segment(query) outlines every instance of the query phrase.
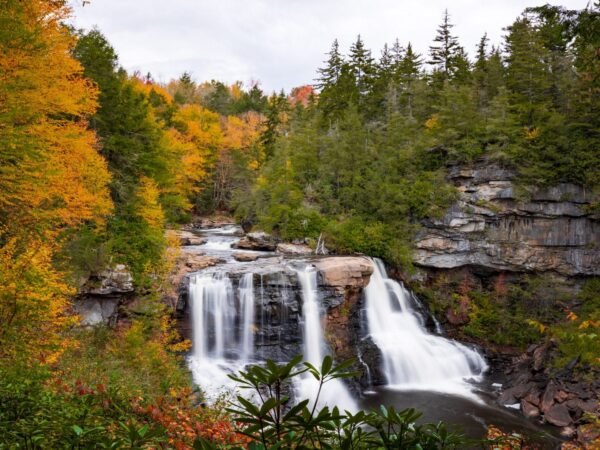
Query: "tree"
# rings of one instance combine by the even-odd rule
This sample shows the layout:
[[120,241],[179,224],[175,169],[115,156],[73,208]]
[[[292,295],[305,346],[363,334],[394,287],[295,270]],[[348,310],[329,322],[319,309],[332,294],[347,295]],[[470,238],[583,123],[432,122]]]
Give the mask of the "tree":
[[507,66],[506,83],[512,95],[512,104],[520,118],[521,124],[532,129],[544,122],[549,105],[548,96],[550,86],[549,67],[547,63],[549,58],[548,50],[544,47],[539,35],[527,17],[523,16],[515,21],[507,30],[505,49],[507,54],[506,61]]
[[374,61],[369,50],[365,46],[359,34],[356,41],[351,45],[349,54],[348,65],[354,77],[358,97],[356,100],[358,105],[364,102],[364,98],[370,93],[375,76],[375,68]]
[[450,18],[447,10],[445,10],[442,24],[438,27],[437,34],[434,40],[435,45],[430,46],[430,59],[427,63],[433,66],[434,72],[433,76],[436,84],[440,85],[447,81],[456,78],[458,71],[459,76],[464,65],[465,58],[464,51],[459,44],[457,37],[453,36],[451,32],[454,25],[450,23]]
[[34,363],[52,363],[67,344],[58,334],[73,322],[67,313],[71,293],[66,274],[57,268],[55,259],[66,239],[84,225],[94,228],[101,228],[112,207],[107,187],[110,177],[105,162],[96,150],[97,143],[94,133],[87,129],[87,120],[97,107],[97,90],[83,75],[83,68],[70,54],[76,39],[62,23],[70,14],[65,2],[33,0],[27,2],[5,1],[0,9],[0,72],[3,78],[0,87],[0,251],[0,363],[18,360]]

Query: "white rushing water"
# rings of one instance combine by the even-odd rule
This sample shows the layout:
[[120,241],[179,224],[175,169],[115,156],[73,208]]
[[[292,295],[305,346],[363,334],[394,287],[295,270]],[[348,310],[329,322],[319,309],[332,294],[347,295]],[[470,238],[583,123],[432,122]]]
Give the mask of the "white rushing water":
[[370,335],[382,354],[384,365],[383,369],[389,385],[393,388],[427,390],[472,396],[468,380],[479,380],[487,368],[485,361],[476,351],[466,346],[438,335],[430,334],[424,326],[418,314],[411,304],[410,294],[400,283],[388,278],[381,260],[373,259],[374,271],[365,292],[366,296],[367,320]]
[[[303,325],[304,359],[316,367],[320,368],[326,347],[324,338],[317,292],[317,271],[307,266],[305,269],[296,271],[302,289],[303,305]],[[340,379],[334,379],[327,382],[323,387],[319,397],[318,405],[332,407],[336,406],[342,410],[356,411],[358,407],[348,389]],[[313,376],[307,373],[296,382],[296,394],[299,399],[310,399],[314,401],[318,392],[319,384]]]
[[[214,273],[202,273],[191,277],[189,288],[193,330],[193,349],[189,361],[195,382],[203,388],[207,394],[217,394],[221,388],[230,389],[235,385],[227,375],[244,367],[251,359],[253,351],[254,311],[253,273],[245,274],[240,281],[239,290],[239,305],[236,305],[233,285],[227,274],[220,272]],[[235,332],[238,319],[240,326],[238,336]]]

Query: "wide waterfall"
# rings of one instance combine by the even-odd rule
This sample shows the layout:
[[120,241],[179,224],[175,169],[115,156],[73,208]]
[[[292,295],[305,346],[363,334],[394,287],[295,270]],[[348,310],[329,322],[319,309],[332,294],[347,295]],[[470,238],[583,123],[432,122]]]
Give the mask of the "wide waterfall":
[[[302,291],[303,302],[302,306],[303,314],[304,359],[311,364],[318,368],[320,367],[325,353],[326,346],[323,334],[317,288],[317,271],[308,265],[305,269],[296,271]],[[327,382],[323,387],[319,396],[319,406],[336,406],[342,410],[356,411],[358,407],[345,384],[339,379],[334,379]],[[307,373],[296,384],[296,390],[299,398],[315,399],[319,389],[319,384],[313,376]]]
[[402,285],[388,278],[382,261],[373,259],[374,270],[366,290],[366,301],[368,328],[371,337],[382,353],[385,375],[390,386],[401,389],[422,389],[461,394],[469,394],[467,380],[478,380],[487,368],[485,361],[477,352],[461,344],[438,335],[430,334],[426,329],[419,314],[411,303],[416,301]]

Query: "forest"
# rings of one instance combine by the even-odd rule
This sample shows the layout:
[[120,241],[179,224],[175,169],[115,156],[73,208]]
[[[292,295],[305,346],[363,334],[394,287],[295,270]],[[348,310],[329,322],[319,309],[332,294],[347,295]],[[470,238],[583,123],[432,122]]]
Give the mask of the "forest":
[[[0,0],[0,448],[466,448],[466,442],[440,425],[415,425],[419,413],[387,409],[347,417],[336,410],[311,411],[304,402],[286,412],[281,398],[256,406],[205,405],[183,361],[191,343],[179,335],[173,307],[165,302],[178,244],[171,231],[200,217],[225,214],[246,227],[267,232],[285,241],[301,240],[314,248],[321,240],[333,254],[364,254],[379,258],[402,272],[413,273],[413,240],[424,220],[440,218],[460,194],[447,177],[449,167],[484,159],[517,171],[518,196],[526,200],[534,188],[572,182],[596,196],[587,213],[600,214],[600,2],[578,11],[550,5],[529,8],[505,28],[504,41],[492,45],[485,34],[472,54],[459,43],[449,12],[444,12],[427,54],[418,54],[408,40],[391,42],[376,55],[359,36],[347,50],[333,42],[313,80],[288,92],[266,94],[259,85],[195,80],[189,72],[167,83],[156,82],[151,74],[129,73],[121,67],[116,50],[99,29],[77,30],[67,24],[72,12],[65,0]],[[584,347],[573,344],[572,336],[597,334],[600,323],[600,284],[592,276],[578,297],[584,306],[567,319],[480,306],[479,315],[464,332],[471,337],[525,348],[549,335],[559,343],[561,362],[579,354],[588,377],[598,375],[600,340],[591,338]],[[94,274],[121,263],[133,273],[135,304],[115,327],[82,327],[72,305],[80,287]],[[252,368],[238,376],[253,389],[272,388],[305,369],[323,382],[352,375],[349,367],[326,359],[320,368],[295,369],[297,359],[282,367]],[[502,338],[486,315],[501,315],[508,325]],[[527,448],[509,441],[491,447],[498,436],[490,432],[489,448]],[[381,434],[360,431],[365,425]]]

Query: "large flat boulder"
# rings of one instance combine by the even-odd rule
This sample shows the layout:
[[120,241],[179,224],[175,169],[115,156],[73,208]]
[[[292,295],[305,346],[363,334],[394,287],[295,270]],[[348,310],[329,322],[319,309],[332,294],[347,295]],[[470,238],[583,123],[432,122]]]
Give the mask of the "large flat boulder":
[[321,275],[323,284],[343,291],[348,288],[364,288],[368,283],[373,272],[373,266],[370,260],[364,257],[357,257],[345,256],[343,257],[329,257],[318,260],[315,264]]

